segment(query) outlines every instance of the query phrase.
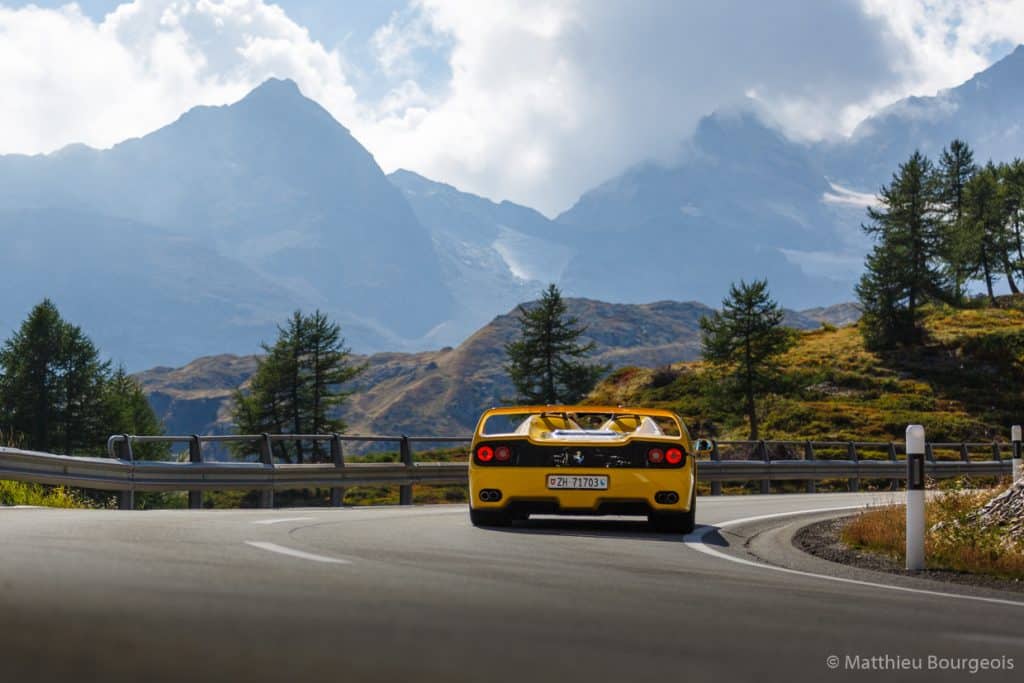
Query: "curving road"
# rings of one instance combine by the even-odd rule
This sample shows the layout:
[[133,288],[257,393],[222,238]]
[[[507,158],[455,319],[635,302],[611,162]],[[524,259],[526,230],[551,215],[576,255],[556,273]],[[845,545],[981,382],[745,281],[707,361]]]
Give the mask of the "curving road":
[[[580,520],[545,518],[504,530],[473,529],[463,506],[237,511],[174,511],[140,512],[0,509],[0,681],[130,681],[456,681],[873,680],[914,674],[922,680],[1011,680],[1024,668],[1024,595],[978,590],[848,569],[798,554],[787,546],[790,532],[810,519],[840,513],[777,514],[880,502],[871,493],[700,498],[697,531],[687,539],[650,533],[641,522],[620,519]],[[886,657],[907,657],[928,669],[928,655],[971,668],[970,658],[996,658],[1002,671],[895,671]],[[885,673],[849,669],[848,657],[874,657]],[[832,655],[841,658],[838,670],[828,667]]]

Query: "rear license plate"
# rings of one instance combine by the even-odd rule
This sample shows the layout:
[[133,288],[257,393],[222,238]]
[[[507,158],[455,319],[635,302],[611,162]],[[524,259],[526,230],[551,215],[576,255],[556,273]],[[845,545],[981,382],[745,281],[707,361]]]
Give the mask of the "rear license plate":
[[591,490],[607,490],[609,486],[609,477],[602,475],[598,476],[594,475],[547,475],[547,488],[552,489]]

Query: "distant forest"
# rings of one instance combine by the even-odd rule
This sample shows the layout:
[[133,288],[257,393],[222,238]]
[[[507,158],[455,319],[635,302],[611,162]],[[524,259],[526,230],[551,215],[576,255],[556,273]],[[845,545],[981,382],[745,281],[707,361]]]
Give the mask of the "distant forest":
[[[968,143],[954,139],[935,162],[916,151],[896,170],[890,183],[879,191],[880,206],[868,208],[868,221],[862,229],[877,240],[856,291],[865,311],[861,327],[869,346],[877,349],[919,343],[922,333],[922,305],[932,302],[961,307],[983,303],[996,304],[995,283],[1004,278],[1012,294],[1018,294],[1024,274],[1024,160],[978,166]],[[984,295],[972,295],[972,285],[984,285]]]

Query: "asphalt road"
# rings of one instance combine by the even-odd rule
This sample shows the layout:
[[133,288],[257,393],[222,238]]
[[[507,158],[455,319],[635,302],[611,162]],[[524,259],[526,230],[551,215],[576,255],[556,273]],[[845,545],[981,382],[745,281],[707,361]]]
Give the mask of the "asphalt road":
[[[813,515],[729,522],[788,512],[878,502],[870,493],[700,498],[697,531],[687,539],[648,532],[642,522],[621,519],[575,520],[544,518],[503,530],[473,529],[463,506],[297,510],[120,512],[0,509],[0,681],[475,681],[858,680],[892,679],[1011,680],[1024,669],[1024,595],[981,591],[842,569],[823,561],[803,561],[785,546],[784,530]],[[1001,664],[1001,671],[928,670],[930,665],[980,667],[981,658]],[[852,658],[874,658],[876,670],[852,669]],[[900,671],[899,656],[921,664],[923,671]],[[766,568],[759,556],[777,565],[795,564],[793,572]],[[839,657],[838,669],[829,667],[829,656]],[[912,589],[893,591],[874,582]]]

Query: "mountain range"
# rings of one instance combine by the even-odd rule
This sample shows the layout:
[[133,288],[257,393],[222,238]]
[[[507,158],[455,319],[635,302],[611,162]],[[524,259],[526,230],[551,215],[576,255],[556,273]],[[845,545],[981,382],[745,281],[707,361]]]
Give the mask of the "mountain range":
[[234,105],[193,108],[165,128],[101,151],[76,144],[49,155],[0,155],[0,331],[10,331],[41,298],[48,296],[114,359],[132,370],[154,366],[181,366],[200,356],[254,353],[292,310],[319,308],[341,323],[348,342],[360,353],[417,352],[458,345],[489,321],[556,281],[569,296],[632,304],[664,300],[718,302],[734,280],[767,277],[773,293],[787,307],[803,309],[849,300],[867,245],[858,227],[874,192],[915,147],[934,155],[956,135],[975,145],[978,159],[1024,156],[1024,95],[1024,47],[959,86],[931,97],[909,97],[864,120],[849,139],[817,144],[794,142],[781,133],[753,106],[724,109],[705,116],[691,136],[663,156],[673,161],[640,163],[583,194],[575,204],[553,220],[525,206],[485,199],[403,169],[387,176],[347,129],[288,80],[270,79]]
[[[493,319],[458,346],[417,353],[386,352],[353,358],[354,362],[367,364],[367,371],[350,387],[355,390],[342,414],[351,433],[462,435],[471,432],[482,410],[514,397],[514,389],[503,369],[505,361],[504,344],[518,332],[515,309]],[[566,299],[569,314],[586,321],[587,329],[582,341],[596,344],[591,360],[614,368],[637,366],[655,367],[700,357],[699,320],[713,311],[702,303],[665,301],[649,304],[614,304],[587,299]],[[259,355],[220,355],[198,359],[179,368],[157,367],[136,375],[169,434],[226,433],[232,429],[230,397],[236,388],[244,387],[257,368]],[[824,322],[843,324],[854,312],[846,305],[804,312],[786,311],[785,325],[795,329],[814,329]]]

